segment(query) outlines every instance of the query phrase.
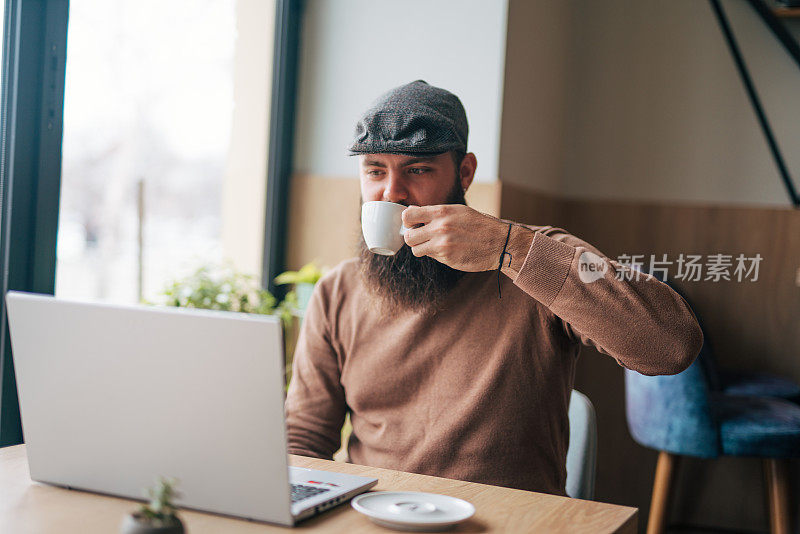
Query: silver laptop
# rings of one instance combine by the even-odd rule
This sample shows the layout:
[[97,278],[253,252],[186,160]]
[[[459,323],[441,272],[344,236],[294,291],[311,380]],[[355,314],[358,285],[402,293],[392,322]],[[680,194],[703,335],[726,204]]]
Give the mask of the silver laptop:
[[289,467],[285,429],[282,329],[277,318],[224,312],[75,302],[27,293],[9,292],[6,298],[23,429],[32,480],[142,500],[142,489],[153,485],[158,476],[178,478],[178,506],[289,526],[344,501],[376,485],[377,479]]

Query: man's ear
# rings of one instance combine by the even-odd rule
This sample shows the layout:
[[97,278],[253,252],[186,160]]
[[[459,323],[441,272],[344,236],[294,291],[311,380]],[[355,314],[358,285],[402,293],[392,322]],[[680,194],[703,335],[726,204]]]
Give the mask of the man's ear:
[[466,154],[461,163],[459,171],[459,176],[461,185],[464,192],[469,188],[474,178],[477,166],[477,159],[474,153],[471,152]]

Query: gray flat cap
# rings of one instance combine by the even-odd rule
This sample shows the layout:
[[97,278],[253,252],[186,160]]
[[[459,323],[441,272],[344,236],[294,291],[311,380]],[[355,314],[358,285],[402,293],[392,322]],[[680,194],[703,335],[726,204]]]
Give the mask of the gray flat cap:
[[432,86],[420,79],[389,91],[376,100],[358,121],[353,142],[349,147],[350,155],[373,153],[387,153],[413,155],[438,154],[452,150],[467,151],[468,125],[465,110],[458,97],[446,90]]

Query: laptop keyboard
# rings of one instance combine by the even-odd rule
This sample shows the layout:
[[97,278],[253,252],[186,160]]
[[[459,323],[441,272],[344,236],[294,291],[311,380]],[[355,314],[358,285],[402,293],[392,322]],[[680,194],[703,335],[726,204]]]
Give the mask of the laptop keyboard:
[[320,494],[329,491],[329,488],[310,486],[299,484],[291,484],[291,501],[294,503]]

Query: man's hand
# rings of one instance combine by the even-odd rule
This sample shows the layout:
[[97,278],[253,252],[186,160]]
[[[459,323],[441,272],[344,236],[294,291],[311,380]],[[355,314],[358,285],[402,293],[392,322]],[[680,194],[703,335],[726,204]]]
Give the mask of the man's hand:
[[[477,272],[497,269],[509,228],[507,223],[461,204],[426,206],[409,206],[402,214],[403,225],[407,228],[404,238],[416,257],[428,256],[455,269],[470,272]],[[534,232],[514,224],[506,251],[512,254],[514,271],[518,271],[530,247]],[[504,266],[508,266],[509,256],[505,257]]]

